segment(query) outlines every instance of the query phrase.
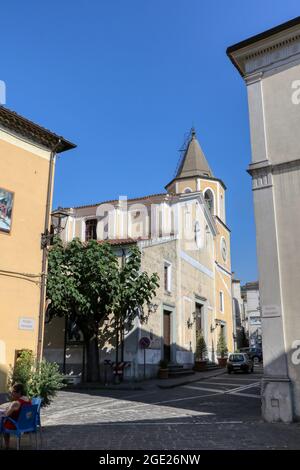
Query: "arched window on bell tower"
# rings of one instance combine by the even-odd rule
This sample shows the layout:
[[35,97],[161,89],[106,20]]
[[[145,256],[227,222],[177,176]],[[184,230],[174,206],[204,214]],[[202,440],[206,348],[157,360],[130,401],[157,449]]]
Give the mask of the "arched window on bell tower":
[[211,189],[206,189],[204,193],[204,199],[212,215],[214,215],[214,195]]

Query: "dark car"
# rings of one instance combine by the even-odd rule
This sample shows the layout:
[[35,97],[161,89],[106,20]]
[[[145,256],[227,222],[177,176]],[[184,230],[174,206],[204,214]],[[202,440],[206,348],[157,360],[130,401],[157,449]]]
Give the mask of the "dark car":
[[240,352],[248,354],[248,356],[252,359],[254,363],[262,362],[263,358],[262,349],[258,347],[250,347],[246,348],[242,348],[241,347]]
[[229,373],[234,372],[241,371],[245,373],[253,372],[254,368],[254,366],[253,362],[250,358],[246,353],[232,353],[228,355],[227,366],[227,372]]

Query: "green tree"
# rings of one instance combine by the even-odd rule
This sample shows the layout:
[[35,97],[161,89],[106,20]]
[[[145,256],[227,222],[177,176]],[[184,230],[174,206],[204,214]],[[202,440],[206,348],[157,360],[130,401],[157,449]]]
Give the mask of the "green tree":
[[221,329],[217,345],[217,351],[218,357],[223,358],[225,357],[228,352],[228,350],[225,336],[223,330],[223,328],[221,328]]
[[132,246],[127,258],[123,257],[122,263],[118,273],[117,285],[115,292],[113,310],[113,315],[107,325],[110,330],[114,332],[116,349],[116,362],[119,362],[119,346],[121,343],[121,360],[123,360],[124,348],[124,333],[128,332],[132,329],[135,319],[138,317],[141,323],[146,323],[151,312],[151,301],[156,293],[156,289],[159,285],[159,278],[157,273],[149,274],[140,270],[141,264],[141,252],[137,246]]
[[195,356],[196,360],[201,361],[206,359],[207,352],[207,348],[206,344],[205,339],[202,333],[201,332],[197,338],[196,345],[196,349]]
[[47,290],[47,297],[50,301],[48,309],[50,317],[57,316],[67,317],[76,323],[83,335],[87,359],[87,381],[99,381],[99,359],[98,334],[100,325],[112,311],[118,276],[118,262],[109,244],[100,244],[93,240],[84,245],[78,238],[65,245],[60,240],[56,239],[54,246],[50,249],[48,263]]
[[158,285],[158,274],[149,275],[140,271],[141,254],[137,247],[133,247],[126,261],[119,266],[117,257],[108,243],[97,243],[95,239],[83,244],[78,238],[65,245],[57,239],[49,254],[47,285],[47,296],[50,302],[49,307],[50,316],[62,316],[71,318],[82,331],[87,355],[87,381],[99,381],[99,336],[110,336],[115,339],[116,350],[118,359],[120,336],[125,329],[130,330],[137,314],[143,322],[146,315],[144,305],[149,304],[151,299],[155,294],[155,289]]

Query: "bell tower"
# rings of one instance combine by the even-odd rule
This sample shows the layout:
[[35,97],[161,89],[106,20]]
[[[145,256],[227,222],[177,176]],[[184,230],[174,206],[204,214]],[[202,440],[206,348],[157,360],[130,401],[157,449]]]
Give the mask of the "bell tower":
[[183,150],[182,157],[179,163],[175,178],[169,183],[165,187],[168,193],[173,194],[178,194],[194,192],[202,192],[205,199],[212,214],[219,217],[225,224],[225,192],[226,188],[223,182],[219,179],[214,177],[213,173],[203,152],[197,138],[195,129],[192,128],[186,144]]

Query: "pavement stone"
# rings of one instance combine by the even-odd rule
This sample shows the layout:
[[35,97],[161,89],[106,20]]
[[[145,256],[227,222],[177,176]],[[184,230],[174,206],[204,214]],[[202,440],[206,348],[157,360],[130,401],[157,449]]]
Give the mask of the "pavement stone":
[[[260,382],[263,372],[259,370],[254,374],[237,374],[229,376],[221,371],[215,371],[205,376],[191,377],[188,385],[180,385],[170,388],[157,388],[158,381],[148,381],[142,390],[127,390],[118,389],[68,390],[60,391],[50,408],[42,409],[43,445],[39,447],[44,449],[115,450],[194,450],[209,449],[213,450],[224,449],[300,449],[300,423],[287,424],[279,423],[266,423],[261,420]],[[30,448],[30,441],[26,436],[22,443],[22,448]]]

